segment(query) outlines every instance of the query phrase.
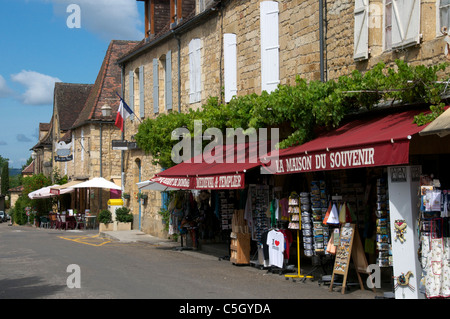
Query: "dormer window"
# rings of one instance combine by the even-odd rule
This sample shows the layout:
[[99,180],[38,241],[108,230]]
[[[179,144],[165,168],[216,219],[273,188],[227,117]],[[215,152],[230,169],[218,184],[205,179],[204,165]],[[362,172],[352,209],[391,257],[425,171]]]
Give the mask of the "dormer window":
[[182,19],[182,0],[170,0],[170,22],[171,28],[175,27]]

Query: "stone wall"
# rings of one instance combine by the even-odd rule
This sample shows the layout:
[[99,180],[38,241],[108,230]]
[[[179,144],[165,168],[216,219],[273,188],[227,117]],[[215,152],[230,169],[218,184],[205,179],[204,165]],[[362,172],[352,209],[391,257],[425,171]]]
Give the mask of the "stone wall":
[[[224,7],[207,19],[200,22],[184,33],[180,35],[181,53],[181,87],[179,92],[178,83],[178,42],[173,36],[159,43],[125,64],[124,96],[128,98],[128,72],[144,64],[145,80],[145,117],[154,118],[152,95],[152,62],[154,58],[159,58],[171,49],[172,54],[172,63],[173,111],[178,111],[179,102],[182,112],[201,107],[210,96],[220,96],[223,85],[223,33],[235,33],[237,38],[237,95],[261,94],[260,0],[234,1],[224,1]],[[353,57],[354,45],[354,0],[324,0],[326,21],[325,25],[325,79],[334,80],[357,69],[363,71],[371,69],[380,60],[391,66],[395,59],[403,59],[410,63],[430,65],[444,61],[443,53],[444,47],[443,36],[436,36],[436,11],[435,0],[421,0],[421,22],[422,44],[402,50],[385,50],[383,43],[383,0],[374,0],[370,2],[369,45],[371,51],[368,59],[356,63]],[[319,4],[318,0],[279,0],[278,4],[279,10],[279,36],[280,84],[294,84],[297,76],[308,80],[320,80],[320,57]],[[160,167],[153,165],[151,154],[145,154],[141,151],[130,151],[125,153],[126,192],[131,192],[131,199],[125,203],[132,211],[135,216],[139,216],[139,205],[134,196],[138,192],[136,184],[139,180],[138,162],[141,166],[140,177],[142,181],[150,178],[160,171]],[[189,41],[199,37],[202,41],[202,89],[201,102],[189,104]],[[161,217],[158,213],[161,206],[161,196],[159,192],[148,192],[148,201],[141,205],[141,227],[145,232],[159,236],[164,234]],[[126,139],[131,141],[133,135],[137,132],[140,120],[126,121]],[[159,112],[167,112],[162,107]],[[160,88],[160,99],[163,92]],[[180,93],[181,101],[177,100]]]

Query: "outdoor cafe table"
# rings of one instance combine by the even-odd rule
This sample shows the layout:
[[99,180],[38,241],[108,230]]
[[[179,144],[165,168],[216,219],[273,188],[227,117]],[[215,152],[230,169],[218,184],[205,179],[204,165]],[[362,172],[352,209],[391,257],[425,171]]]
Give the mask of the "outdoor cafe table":
[[96,216],[85,216],[86,222],[86,229],[90,228],[93,229],[95,228],[96,218]]

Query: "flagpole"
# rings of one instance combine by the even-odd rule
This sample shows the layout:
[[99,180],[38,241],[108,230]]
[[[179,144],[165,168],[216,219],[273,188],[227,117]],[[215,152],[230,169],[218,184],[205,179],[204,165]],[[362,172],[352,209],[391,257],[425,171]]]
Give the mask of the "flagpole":
[[[142,123],[141,119],[137,116],[136,115],[134,111],[132,111],[131,115],[134,115],[136,119],[138,119],[141,124],[142,124]],[[124,103],[125,103],[125,102],[121,96],[116,92],[116,93],[121,101]],[[124,121],[124,127],[125,125],[125,119]]]

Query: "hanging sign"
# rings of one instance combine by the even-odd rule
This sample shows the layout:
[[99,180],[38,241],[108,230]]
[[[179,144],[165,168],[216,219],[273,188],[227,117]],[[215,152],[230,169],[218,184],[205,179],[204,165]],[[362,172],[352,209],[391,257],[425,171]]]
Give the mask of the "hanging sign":
[[112,149],[115,150],[128,150],[137,149],[137,142],[131,142],[124,140],[112,140]]
[[63,162],[72,161],[73,159],[73,154],[72,156],[71,151],[72,144],[71,142],[67,144],[63,141],[59,141],[61,142],[55,143],[55,150],[57,155],[54,158],[55,162]]

